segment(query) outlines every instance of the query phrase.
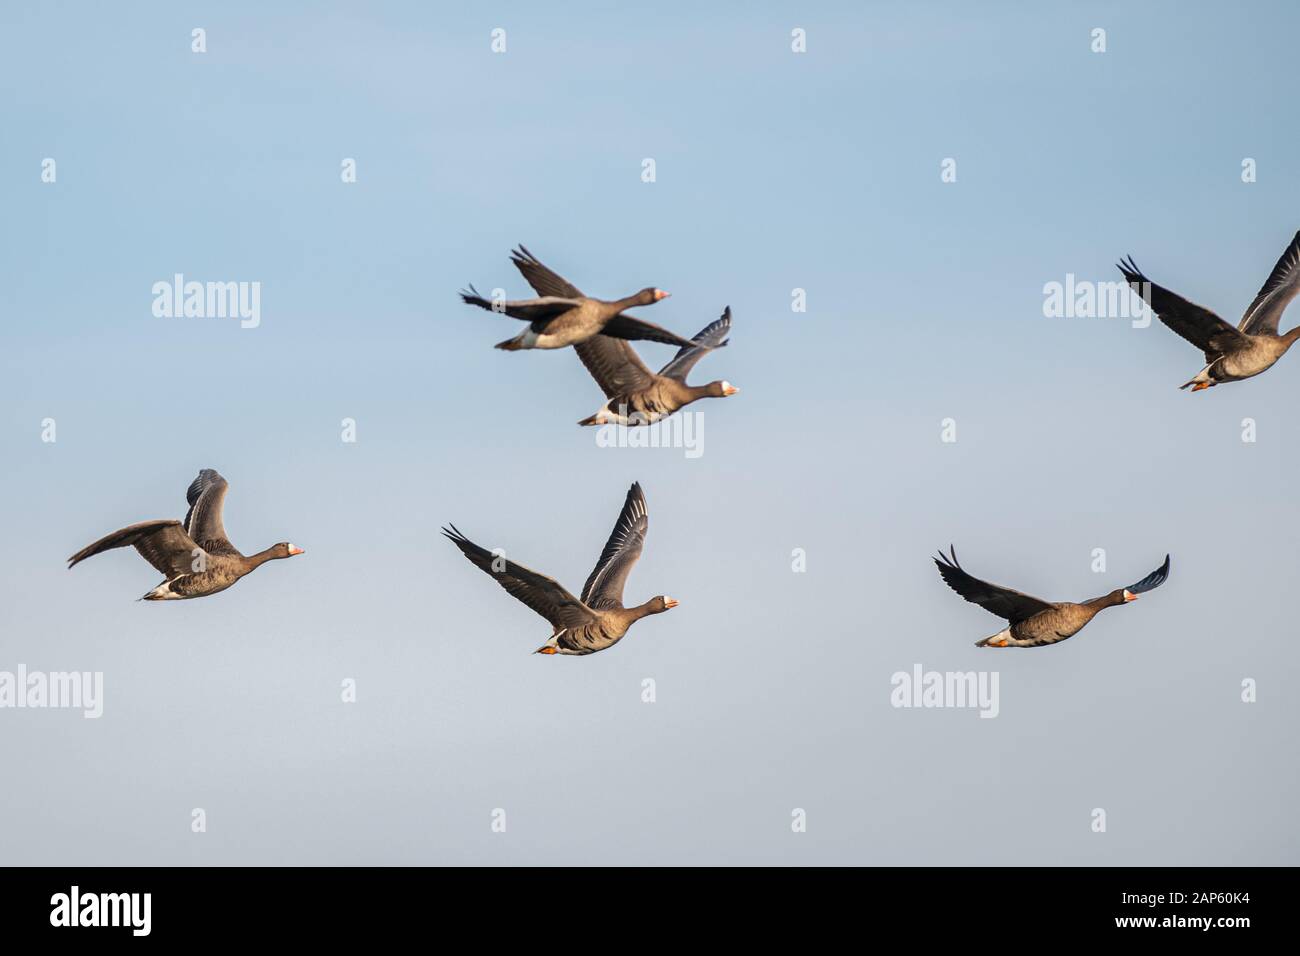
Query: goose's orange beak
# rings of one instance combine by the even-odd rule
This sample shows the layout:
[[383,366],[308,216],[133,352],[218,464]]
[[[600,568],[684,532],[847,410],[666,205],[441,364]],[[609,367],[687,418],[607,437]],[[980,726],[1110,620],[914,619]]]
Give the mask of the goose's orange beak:
[[676,600],[671,598],[665,597],[665,608],[670,609],[675,608],[680,603]]
[[299,548],[293,545],[289,545],[288,554],[291,556],[297,555],[305,553],[304,549]]
[[739,389],[734,386],[728,384],[723,386],[723,395],[728,397],[738,393]]
[[663,299],[670,297],[671,293],[657,288],[654,292],[655,301],[660,301]]
[[1131,592],[1125,589],[1123,596],[1126,603],[1129,602],[1135,601],[1138,599],[1138,595]]

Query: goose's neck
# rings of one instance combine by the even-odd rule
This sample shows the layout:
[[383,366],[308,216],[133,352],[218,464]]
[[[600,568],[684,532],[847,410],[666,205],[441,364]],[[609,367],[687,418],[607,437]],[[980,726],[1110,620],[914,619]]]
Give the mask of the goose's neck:
[[639,298],[639,294],[635,294],[605,304],[611,315],[617,314],[625,309],[638,307],[642,304]]
[[258,567],[268,561],[279,557],[276,547],[272,546],[254,554],[246,556],[244,560],[245,567],[250,571]]
[[685,385],[684,387],[689,401],[693,401],[712,396],[711,385],[705,385]]
[[1300,325],[1298,325],[1281,336],[1287,348],[1294,344],[1299,337],[1300,339]]
[[632,621],[639,620],[655,612],[650,605],[654,604],[653,599],[640,605],[626,609]]
[[1094,614],[1107,608],[1120,605],[1124,603],[1123,591],[1117,591],[1090,600],[1083,603],[1083,606],[1091,610]]

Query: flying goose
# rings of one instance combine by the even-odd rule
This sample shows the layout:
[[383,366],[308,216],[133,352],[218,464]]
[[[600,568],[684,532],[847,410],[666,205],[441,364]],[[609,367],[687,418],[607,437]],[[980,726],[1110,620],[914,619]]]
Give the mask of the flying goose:
[[606,649],[618,642],[638,619],[676,607],[678,602],[667,596],[657,596],[638,606],[627,609],[622,603],[625,581],[641,553],[648,524],[646,502],[639,483],[632,484],[618,520],[578,599],[553,579],[529,569],[470,541],[454,525],[441,530],[473,564],[492,576],[511,595],[548,620],[554,630],[547,642],[535,652],[540,654],[585,655]]
[[956,558],[954,549],[950,546],[950,557],[940,552],[935,561],[941,575],[950,588],[965,599],[1010,622],[1009,627],[976,643],[976,647],[1033,647],[1057,643],[1074,635],[1090,622],[1101,610],[1136,600],[1138,595],[1156,588],[1165,581],[1169,573],[1170,559],[1168,554],[1162,566],[1133,585],[1081,603],[1065,602],[1049,602],[975,578],[962,569]]
[[580,359],[609,399],[598,412],[580,421],[579,425],[602,425],[610,423],[629,426],[648,425],[668,417],[688,404],[705,397],[728,397],[740,391],[726,380],[716,380],[707,384],[694,386],[687,384],[686,377],[697,362],[710,350],[726,346],[731,325],[731,314],[728,306],[720,318],[695,335],[692,346],[684,347],[657,374],[651,372],[628,342],[598,335],[574,347]]
[[173,600],[203,597],[223,591],[267,561],[302,554],[303,550],[287,542],[279,543],[250,556],[244,556],[228,541],[222,519],[223,505],[228,486],[227,481],[213,469],[203,469],[187,490],[188,510],[184,521],[161,519],[134,524],[106,536],[68,558],[69,569],[87,558],[105,551],[131,545],[155,568],[165,575],[165,581],[143,596],[141,600]]
[[[691,342],[659,326],[623,314],[624,309],[655,304],[671,294],[651,286],[623,299],[607,301],[586,297],[570,286],[571,293],[542,292],[539,298],[509,301],[495,301],[483,298],[471,284],[468,290],[459,293],[465,303],[529,322],[529,327],[517,336],[497,344],[496,348],[509,351],[529,349],[556,349],[580,343],[600,333],[623,339],[641,339],[687,347]],[[546,269],[521,245],[511,253],[513,263],[527,276],[530,268]]]
[[1179,388],[1197,391],[1225,382],[1239,381],[1259,374],[1273,366],[1300,336],[1300,325],[1279,336],[1278,327],[1282,313],[1300,289],[1300,232],[1297,232],[1236,328],[1209,310],[1190,302],[1147,279],[1130,256],[1118,265],[1126,281],[1150,306],[1165,325],[1203,351],[1207,365],[1192,379]]

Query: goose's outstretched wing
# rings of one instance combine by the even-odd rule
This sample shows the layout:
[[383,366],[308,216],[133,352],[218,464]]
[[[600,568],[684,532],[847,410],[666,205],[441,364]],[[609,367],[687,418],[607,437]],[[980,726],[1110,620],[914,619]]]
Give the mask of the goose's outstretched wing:
[[185,531],[180,522],[174,519],[162,519],[137,523],[109,534],[68,558],[69,569],[87,558],[108,550],[134,545],[139,554],[170,581],[179,576],[194,572],[203,552]]
[[511,261],[519,270],[527,282],[539,295],[571,299],[583,298],[583,294],[572,284],[536,259],[527,248],[520,244],[517,249],[511,252]]
[[1015,590],[990,583],[976,578],[964,571],[957,561],[954,550],[950,544],[950,557],[940,552],[935,562],[943,579],[952,589],[966,600],[976,604],[1014,624],[1052,607],[1050,603]]
[[604,324],[603,334],[619,339],[652,341],[687,348],[695,347],[692,341],[655,324],[630,316],[625,313],[620,313]]
[[472,542],[453,525],[441,531],[465,556],[468,560],[496,580],[508,593],[546,619],[556,628],[576,627],[594,622],[596,618],[590,609],[553,579],[494,553]]
[[530,322],[544,322],[571,310],[581,304],[580,300],[555,297],[546,297],[524,300],[505,300],[497,301],[488,299],[479,294],[472,284],[466,290],[459,293],[463,301],[489,311]]
[[1300,231],[1298,231],[1275,265],[1270,275],[1243,316],[1238,328],[1246,334],[1277,334],[1281,315],[1291,301],[1300,291]]
[[659,374],[683,382],[696,363],[711,350],[727,345],[731,326],[731,313],[728,305],[720,318],[703,329],[693,337],[693,346],[684,347],[660,370]]
[[1150,281],[1129,257],[1117,265],[1126,281],[1152,309],[1163,324],[1204,352],[1208,362],[1227,351],[1246,345],[1248,341],[1242,333],[1211,311],[1193,303]]
[[228,487],[228,482],[213,469],[202,469],[187,490],[187,500],[189,507],[182,526],[191,539],[210,554],[238,554],[228,538],[223,523],[223,506]]
[[654,376],[627,341],[600,334],[574,346],[581,361],[608,399],[646,389],[654,382]]
[[1164,583],[1168,577],[1170,568],[1170,555],[1167,554],[1164,563],[1158,568],[1135,584],[1130,586],[1126,589],[1133,594],[1140,594],[1154,589]]
[[594,569],[584,585],[581,600],[596,610],[623,606],[623,593],[627,577],[642,552],[648,525],[648,514],[644,495],[639,483],[634,483],[629,490],[622,511]]

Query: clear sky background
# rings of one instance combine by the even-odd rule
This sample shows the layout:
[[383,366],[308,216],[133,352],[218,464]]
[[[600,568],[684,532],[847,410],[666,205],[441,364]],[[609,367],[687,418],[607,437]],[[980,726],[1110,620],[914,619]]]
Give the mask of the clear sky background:
[[[1131,252],[1151,277],[1235,322],[1300,224],[1300,144],[1290,67],[1300,15],[1292,4],[1075,3],[564,4],[564,13],[516,4],[9,4],[0,9],[0,258],[5,264],[0,349],[0,669],[103,671],[105,714],[0,709],[0,861],[31,864],[433,863],[1284,864],[1299,863],[1295,598],[1300,355],[1256,379],[1192,395],[1175,389],[1202,366],[1200,353],[1158,324],[1042,316],[1045,282],[1118,279],[1114,261]],[[727,378],[742,394],[703,404],[705,450],[596,448],[594,431],[574,425],[603,400],[572,352],[499,353],[519,324],[460,304],[463,284],[529,294],[506,254],[519,241],[588,293],[613,298],[655,284],[674,297],[639,314],[689,336],[732,306],[733,342],[697,365],[695,379]],[[643,483],[651,516],[646,549],[627,586],[629,604],[666,592],[682,606],[641,623],[613,650],[583,659],[533,656],[550,627],[466,562],[436,531],[446,522],[579,590],[634,479]],[[245,552],[288,539],[307,551],[199,602],[135,603],[159,576],[130,550],[64,570],[67,555],[128,522],[183,515],[185,488],[202,466],[227,476],[226,530]],[[1136,581],[1173,553],[1169,583],[1054,648],[998,652],[973,647],[1002,622],[947,590],[928,556],[951,541],[970,572],[1053,600],[1084,599]],[[1000,672],[1000,715],[890,707],[891,674],[923,668]],[[153,317],[151,285],[179,272],[198,280],[262,282],[261,322]],[[656,368],[672,349],[648,343],[640,350]],[[207,29],[207,54],[190,52],[192,28]],[[808,312],[791,312],[791,289],[807,289]],[[790,52],[793,28],[807,30],[807,54]],[[342,159],[356,159],[358,182],[340,182]],[[1240,701],[1243,679],[1258,681],[1258,703]],[[957,420],[957,443],[939,441],[944,418]],[[341,442],[341,419],[356,419],[358,441]],[[957,182],[939,181],[944,158],[957,159]],[[1258,182],[1241,182],[1243,158],[1257,160]],[[42,419],[57,420],[57,443],[41,442]],[[207,833],[191,833],[192,809],[207,811]],[[1107,52],[1090,52],[1094,27],[1107,30]],[[57,183],[40,182],[44,158],[57,160]],[[1106,548],[1108,571],[1092,573],[1092,549]],[[807,833],[791,832],[792,809],[807,811]]]

